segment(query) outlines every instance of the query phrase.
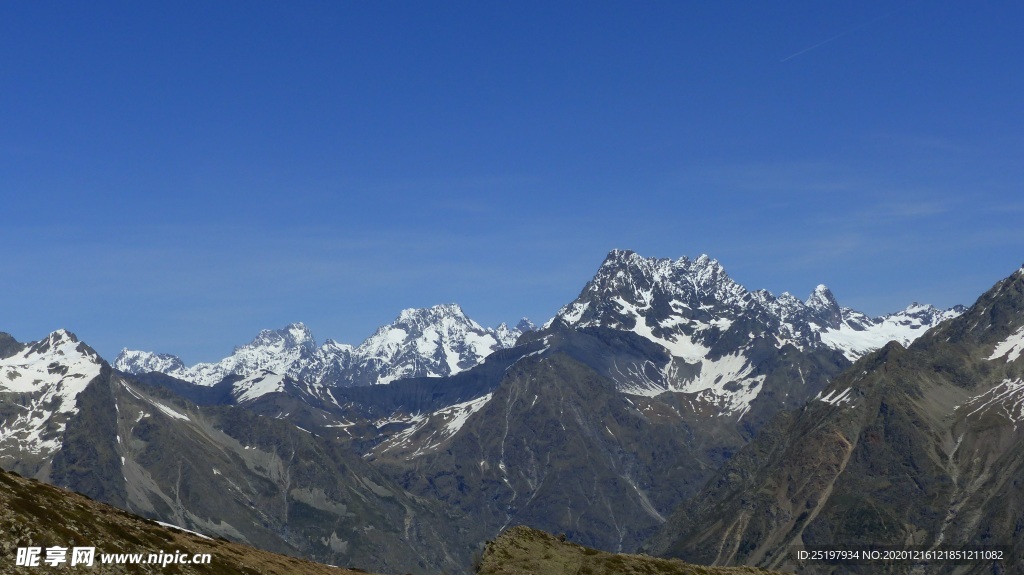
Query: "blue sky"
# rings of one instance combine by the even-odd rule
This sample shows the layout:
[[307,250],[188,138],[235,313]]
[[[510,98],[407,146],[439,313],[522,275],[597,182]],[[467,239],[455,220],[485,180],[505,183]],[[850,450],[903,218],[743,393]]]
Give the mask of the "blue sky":
[[190,362],[219,359],[263,329],[303,320],[318,337],[356,344],[403,309],[454,301],[485,326],[528,316],[540,323],[575,296],[612,247],[669,258],[709,253],[742,285],[805,296],[819,283],[829,284],[842,304],[879,315],[918,300],[945,307],[968,302],[1024,262],[1024,140],[1022,3],[938,0],[908,2],[167,2],[7,2],[0,7],[0,194],[3,204],[0,328],[25,342],[66,326],[111,359],[121,347],[173,352]]

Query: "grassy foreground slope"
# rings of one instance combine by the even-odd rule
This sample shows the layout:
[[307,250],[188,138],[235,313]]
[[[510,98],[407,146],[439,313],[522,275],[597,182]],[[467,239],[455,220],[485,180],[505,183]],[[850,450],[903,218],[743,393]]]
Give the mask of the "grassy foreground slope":
[[[255,575],[352,575],[365,572],[328,566],[217,539],[209,539],[163,526],[80,495],[0,470],[0,574],[29,573],[62,573],[79,571],[95,574],[129,573]],[[41,559],[39,567],[16,566],[16,558],[18,547],[43,547],[42,559],[45,559],[45,548],[53,546],[65,547],[88,546],[96,548],[96,559],[92,567],[71,566],[67,563],[55,567],[47,566]],[[100,565],[99,553],[172,553],[177,551],[189,555],[209,553],[212,561],[206,565]]]
[[523,526],[518,526],[509,529],[486,546],[477,573],[481,575],[633,575],[768,575],[782,573],[749,567],[711,567],[697,566],[673,559],[663,559],[642,555],[614,554],[584,547],[561,539],[550,534]]

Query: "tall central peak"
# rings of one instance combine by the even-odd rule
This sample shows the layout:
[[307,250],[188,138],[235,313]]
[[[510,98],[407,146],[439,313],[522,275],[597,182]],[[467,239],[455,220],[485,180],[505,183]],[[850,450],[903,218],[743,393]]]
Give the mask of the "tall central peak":
[[428,308],[410,308],[402,310],[395,322],[397,324],[418,324],[448,317],[466,321],[470,321],[459,305],[455,303],[433,305]]
[[822,322],[822,325],[830,327],[838,327],[841,323],[843,318],[841,309],[837,301],[831,291],[824,284],[819,284],[804,303],[804,304],[811,312],[814,318]]
[[302,322],[296,322],[278,330],[263,329],[245,348],[262,348],[269,347],[285,349],[307,348],[311,349],[316,347],[316,343],[312,333]]
[[730,279],[718,261],[704,254],[692,261],[685,256],[675,260],[664,258],[646,258],[628,250],[612,250],[601,265],[594,277],[586,286],[578,298],[559,312],[560,317],[572,324],[579,320],[589,323],[596,321],[607,312],[607,301],[619,298],[641,308],[646,308],[654,304],[655,300],[675,301],[695,308],[712,302],[739,301],[745,297],[745,290]]

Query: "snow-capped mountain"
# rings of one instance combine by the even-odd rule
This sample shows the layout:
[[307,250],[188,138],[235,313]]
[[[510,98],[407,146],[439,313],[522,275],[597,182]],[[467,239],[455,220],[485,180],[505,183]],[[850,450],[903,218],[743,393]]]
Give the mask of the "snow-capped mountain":
[[67,418],[77,412],[77,396],[101,373],[104,363],[97,353],[68,331],[61,329],[39,341],[22,346],[0,361],[0,403],[0,418],[3,422],[0,432],[0,453],[5,453],[12,449],[44,458],[59,449]]
[[[138,374],[156,371],[200,385],[212,386],[231,375],[248,377],[268,373],[286,376],[309,385],[339,385],[343,386],[381,384],[408,377],[439,377],[452,375],[478,364],[493,351],[511,347],[522,333],[536,328],[525,318],[514,329],[502,324],[496,328],[484,328],[466,316],[457,304],[446,304],[424,309],[404,309],[393,323],[382,327],[357,347],[328,340],[318,346],[311,332],[301,323],[292,324],[280,330],[264,330],[251,342],[235,349],[231,355],[215,363],[201,363],[187,368],[176,356],[124,349],[115,361],[114,367],[127,373]],[[257,386],[257,389],[269,389],[273,386]]]
[[904,310],[874,318],[870,318],[860,312],[847,308],[841,308],[841,319],[838,326],[833,324],[820,332],[822,344],[838,350],[852,360],[883,347],[887,342],[896,341],[905,347],[921,336],[929,329],[944,321],[960,316],[966,309],[959,305],[946,310],[941,310],[931,305],[914,302]]
[[311,332],[302,323],[295,323],[278,330],[263,330],[251,342],[236,348],[231,355],[216,363],[201,363],[188,367],[176,356],[143,351],[123,350],[114,362],[114,368],[127,373],[138,374],[156,371],[200,385],[212,386],[230,375],[249,376],[265,370],[298,378],[301,372],[314,365],[325,366],[330,364],[330,359],[345,358],[351,351],[351,346],[339,345],[329,340],[318,348]]
[[458,304],[447,304],[424,309],[405,309],[392,324],[380,328],[357,348],[353,352],[352,367],[357,379],[368,379],[367,383],[386,383],[399,379],[413,377],[439,377],[452,375],[478,364],[493,351],[511,347],[524,330],[532,327],[528,320],[521,321],[518,327],[510,330],[504,323],[495,329],[484,328],[466,316]]
[[762,363],[767,345],[780,350],[790,344],[798,350],[836,350],[852,361],[894,339],[905,346],[938,323],[962,313],[963,307],[944,311],[915,303],[901,312],[874,319],[852,309],[840,307],[827,287],[820,284],[804,302],[786,292],[777,297],[765,290],[751,292],[731,279],[719,262],[704,254],[694,260],[684,257],[674,260],[642,257],[631,251],[615,250],[610,253],[593,278],[574,301],[563,307],[545,328],[559,322],[576,330],[594,326],[630,331],[662,347],[673,358],[663,365],[620,365],[612,376],[624,392],[641,395],[656,395],[668,390],[695,393],[727,412],[744,412],[759,393],[766,375],[758,363]]

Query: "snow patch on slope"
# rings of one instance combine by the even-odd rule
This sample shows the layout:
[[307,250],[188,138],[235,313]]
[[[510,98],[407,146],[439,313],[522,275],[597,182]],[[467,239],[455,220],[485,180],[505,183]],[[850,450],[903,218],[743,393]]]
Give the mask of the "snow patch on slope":
[[180,420],[189,420],[188,416],[179,412],[152,398],[143,395],[125,382],[121,381],[122,385],[128,392],[139,400],[147,402],[169,417]]
[[744,414],[749,410],[751,403],[760,392],[766,375],[753,375],[754,368],[747,357],[739,353],[733,353],[718,359],[701,359],[700,369],[696,376],[691,379],[685,379],[672,385],[673,391],[688,393],[696,393],[701,400],[714,405],[724,412]]
[[847,388],[843,391],[833,390],[823,396],[819,393],[814,399],[826,403],[837,406],[843,404],[852,403],[852,398],[850,395],[852,388]]
[[[664,338],[656,336],[647,322],[646,316],[635,306],[620,297],[612,299],[620,306],[624,314],[634,317],[636,321],[632,331],[645,338],[664,347],[672,355],[690,363],[695,363],[701,360],[711,349],[698,343],[683,333],[674,334],[671,338]],[[674,325],[680,323],[676,321]]]
[[971,409],[965,417],[994,412],[1007,418],[1016,425],[1024,421],[1024,380],[1016,380],[1006,379],[998,385],[986,392],[970,399],[957,409]]
[[271,393],[280,392],[284,390],[284,385],[285,375],[277,374],[271,371],[265,370],[245,378],[234,383],[232,387],[232,394],[238,403],[242,403],[254,400],[264,395]]
[[1006,357],[1006,362],[1009,363],[1017,360],[1024,351],[1024,328],[1023,326],[1007,338],[996,345],[994,351],[987,359],[994,360],[999,358]]
[[[493,397],[492,392],[478,398],[452,405],[428,414],[415,414],[408,416],[393,416],[374,424],[379,428],[389,423],[406,423],[410,425],[383,442],[374,450],[379,455],[395,449],[415,449],[407,458],[412,459],[436,449],[461,430],[471,416],[482,409]],[[433,424],[434,430],[424,438],[415,438],[419,432]]]

